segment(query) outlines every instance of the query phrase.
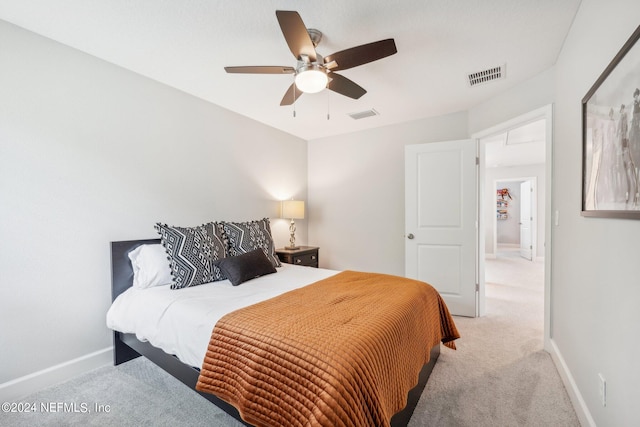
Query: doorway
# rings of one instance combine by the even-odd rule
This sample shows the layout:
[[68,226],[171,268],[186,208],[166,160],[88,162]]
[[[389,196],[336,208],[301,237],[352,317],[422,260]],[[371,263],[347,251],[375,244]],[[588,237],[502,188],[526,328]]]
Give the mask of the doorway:
[[[517,257],[519,262],[539,264],[543,297],[543,321],[544,347],[548,348],[549,342],[550,320],[549,300],[550,290],[551,204],[551,198],[552,106],[550,105],[472,135],[478,141],[479,157],[479,220],[478,275],[479,288],[478,297],[478,311],[481,316],[488,314],[485,300],[487,277],[496,277],[495,271],[490,271],[497,263],[490,264],[494,259]],[[535,195],[531,208],[533,226],[530,261],[521,256],[521,238],[498,248],[497,224],[500,213],[497,197],[497,189],[512,188],[515,194],[515,183],[528,181],[532,178]],[[515,201],[507,198],[506,215],[513,214],[507,206]],[[517,224],[523,218],[514,218]]]
[[[495,258],[506,252],[516,254],[525,259],[530,261],[544,257],[537,254],[537,231],[538,227],[537,196],[537,176],[519,178],[499,178],[493,181],[496,198],[496,212],[492,226],[492,242],[485,254],[485,258]],[[544,173],[544,158],[543,163],[526,168],[526,170]],[[521,169],[514,165],[513,168]]]

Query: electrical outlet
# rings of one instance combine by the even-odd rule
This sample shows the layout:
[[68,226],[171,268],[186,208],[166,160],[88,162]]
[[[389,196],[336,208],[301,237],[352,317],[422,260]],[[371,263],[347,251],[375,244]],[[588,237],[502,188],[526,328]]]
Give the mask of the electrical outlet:
[[598,374],[599,380],[599,393],[601,398],[602,406],[606,408],[606,381],[604,377],[601,373]]

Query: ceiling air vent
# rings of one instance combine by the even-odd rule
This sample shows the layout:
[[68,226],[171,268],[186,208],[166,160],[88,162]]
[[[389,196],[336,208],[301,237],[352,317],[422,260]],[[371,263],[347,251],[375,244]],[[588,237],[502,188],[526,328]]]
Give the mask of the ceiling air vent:
[[349,113],[348,115],[354,119],[357,120],[372,116],[379,115],[379,113],[374,109],[369,109],[371,110],[361,111],[362,112]]
[[506,65],[501,65],[481,71],[468,74],[468,82],[471,87],[498,79],[502,79],[506,77]]

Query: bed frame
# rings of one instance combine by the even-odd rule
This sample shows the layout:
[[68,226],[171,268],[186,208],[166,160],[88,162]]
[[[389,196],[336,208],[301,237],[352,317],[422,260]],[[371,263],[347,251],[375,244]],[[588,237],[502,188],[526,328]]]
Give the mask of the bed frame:
[[[143,355],[164,370],[246,426],[251,426],[241,419],[238,409],[212,394],[199,392],[195,388],[199,374],[199,369],[184,364],[177,357],[170,355],[146,342],[139,341],[134,334],[123,333],[114,331],[114,365],[118,365]],[[132,287],[133,279],[133,271],[128,255],[130,251],[143,244],[160,244],[160,239],[143,240],[121,241],[111,242],[112,297],[112,301],[128,288]],[[407,426],[440,353],[439,343],[431,349],[430,361],[424,365],[420,373],[418,384],[409,391],[407,406],[391,418],[391,427]]]

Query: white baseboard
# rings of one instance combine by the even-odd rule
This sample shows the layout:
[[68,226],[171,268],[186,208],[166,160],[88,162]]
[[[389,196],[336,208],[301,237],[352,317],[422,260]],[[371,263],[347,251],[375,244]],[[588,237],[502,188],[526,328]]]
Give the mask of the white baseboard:
[[104,366],[113,364],[113,347],[109,347],[57,365],[26,375],[4,383],[0,384],[0,402],[14,402],[23,397],[27,396],[44,388],[52,386],[60,383],[87,372]]
[[551,339],[548,341],[550,345],[549,352],[567,391],[577,416],[582,426],[596,427],[596,425],[571,373],[566,364],[554,340]]

